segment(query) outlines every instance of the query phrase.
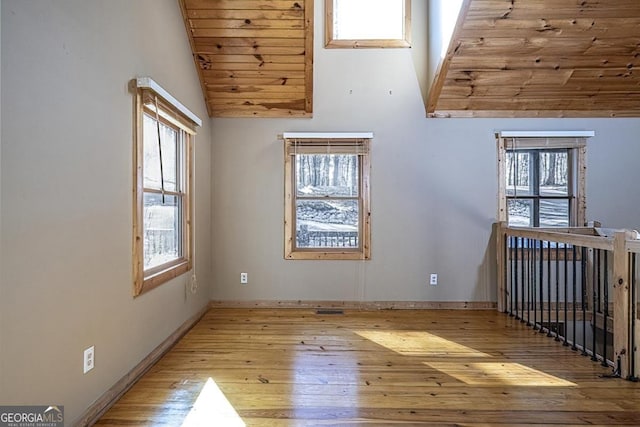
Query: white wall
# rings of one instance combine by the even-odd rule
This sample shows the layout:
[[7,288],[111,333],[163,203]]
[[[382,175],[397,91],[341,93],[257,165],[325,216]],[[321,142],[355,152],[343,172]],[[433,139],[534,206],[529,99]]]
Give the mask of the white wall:
[[[0,103],[0,272],[3,271],[3,245],[1,244],[2,240],[2,211],[3,213],[2,204],[2,125],[2,114],[1,101]],[[4,361],[4,344],[3,333],[4,329],[3,324],[3,317],[0,312],[0,396],[4,396],[4,383],[2,373],[6,367]],[[1,56],[2,48],[1,38],[2,31],[1,18],[0,21],[0,95],[2,92],[2,54]],[[0,276],[0,301],[4,300],[2,281]],[[0,15],[1,13],[2,4],[0,0]]]
[[[175,0],[3,0],[2,5],[2,153],[1,157],[2,189],[2,258],[0,311],[2,346],[0,403],[5,404],[63,404],[68,425],[161,342],[209,301],[210,263],[210,124],[207,119],[196,140],[196,267],[200,288],[195,295],[185,293],[186,276],[179,278],[136,299],[132,298],[132,171],[133,99],[127,88],[129,79],[147,74],[205,120],[207,116],[179,7]],[[86,375],[82,374],[82,349],[95,344],[95,369]]]
[[[213,252],[214,276],[211,298],[217,300],[351,300],[494,301],[494,257],[490,236],[497,209],[497,192],[495,132],[501,130],[595,130],[597,136],[588,143],[588,216],[615,227],[639,227],[640,169],[632,165],[640,153],[640,146],[636,142],[640,120],[452,119],[426,119],[416,70],[421,73],[422,53],[405,49],[323,49],[323,1],[315,2],[314,115],[313,119],[213,119]],[[283,256],[283,144],[276,136],[284,131],[374,131],[372,147],[372,261],[284,261]],[[439,286],[431,287],[427,285],[429,273],[439,273]],[[239,272],[249,272],[249,284],[239,285]]]
[[[131,297],[131,251],[132,99],[125,85],[133,76],[150,75],[205,120],[206,114],[178,5],[174,0],[2,0],[1,58],[0,217],[0,401],[4,404],[63,404],[70,422],[210,299],[303,299],[477,301],[494,300],[490,230],[496,211],[495,131],[506,129],[594,129],[598,135],[589,143],[588,176],[588,216],[611,226],[640,227],[638,173],[634,164],[640,150],[636,140],[640,120],[466,120],[426,119],[420,92],[427,50],[327,50],[322,49],[322,1],[316,1],[315,107],[313,119],[206,119],[196,142],[196,267],[200,288],[196,295],[184,295],[184,276],[137,299]],[[374,131],[372,158],[373,260],[365,262],[284,261],[283,256],[283,146],[276,136],[284,131]],[[96,369],[87,375],[81,374],[82,349],[96,345]],[[440,286],[431,288],[426,284],[429,272],[440,273]],[[249,272],[249,285],[239,286],[239,272]]]
[[428,0],[428,45],[429,49],[428,54],[428,81],[430,85],[434,81],[437,70],[442,58],[446,52],[442,52],[444,26],[442,20],[444,13],[444,9],[443,2],[448,0]]

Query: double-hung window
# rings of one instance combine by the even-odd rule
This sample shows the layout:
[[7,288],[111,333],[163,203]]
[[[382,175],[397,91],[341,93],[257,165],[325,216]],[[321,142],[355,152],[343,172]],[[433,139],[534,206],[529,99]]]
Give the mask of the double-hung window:
[[138,295],[190,270],[192,266],[192,138],[195,133],[195,127],[201,125],[200,120],[152,80],[148,78],[135,79],[136,107],[136,122],[134,164],[134,238],[133,245],[134,295]]
[[323,259],[354,260],[370,258],[369,147],[372,134],[323,134],[285,133],[285,259]]
[[498,139],[499,177],[500,182],[499,221],[505,221],[510,226],[537,227],[572,227],[584,225],[586,205],[585,196],[585,186],[586,138],[593,133],[587,132],[565,132],[555,133],[533,132],[529,133],[513,132],[502,132]]

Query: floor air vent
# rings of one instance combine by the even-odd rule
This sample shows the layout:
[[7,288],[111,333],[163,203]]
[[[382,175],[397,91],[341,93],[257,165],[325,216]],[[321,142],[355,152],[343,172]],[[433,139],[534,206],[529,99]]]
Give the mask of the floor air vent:
[[316,314],[321,315],[343,315],[344,313],[345,312],[341,309],[317,309],[316,312]]

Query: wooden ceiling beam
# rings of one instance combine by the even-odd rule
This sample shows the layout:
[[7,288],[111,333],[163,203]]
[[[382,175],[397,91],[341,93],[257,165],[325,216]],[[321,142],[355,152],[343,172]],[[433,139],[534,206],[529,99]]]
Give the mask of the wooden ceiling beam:
[[428,115],[432,118],[631,118],[638,117],[638,113],[636,109],[626,110],[601,110],[597,111],[585,110],[497,110],[446,110],[442,109]]
[[430,94],[428,111],[432,117],[449,117],[457,114],[463,117],[505,117],[513,111],[513,116],[552,117],[617,117],[640,116],[640,37],[640,1],[636,0],[470,0],[464,16],[459,19],[452,46],[443,63],[444,76],[440,75]]
[[313,81],[313,0],[179,0],[208,111],[210,116],[230,117],[235,114],[239,117],[309,117],[312,111]]
[[201,9],[241,10],[249,9],[249,10],[305,10],[305,1],[301,0],[228,0],[181,0],[186,6],[186,10]]

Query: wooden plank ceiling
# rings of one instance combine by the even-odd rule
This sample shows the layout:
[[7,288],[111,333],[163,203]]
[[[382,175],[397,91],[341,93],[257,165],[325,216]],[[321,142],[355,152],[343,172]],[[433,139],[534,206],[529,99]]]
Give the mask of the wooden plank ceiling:
[[430,92],[427,109],[430,116],[446,117],[640,117],[640,70],[635,70],[640,64],[640,0],[465,0],[449,49],[439,69]]
[[313,63],[313,0],[179,0],[210,117],[310,117],[312,112]]

